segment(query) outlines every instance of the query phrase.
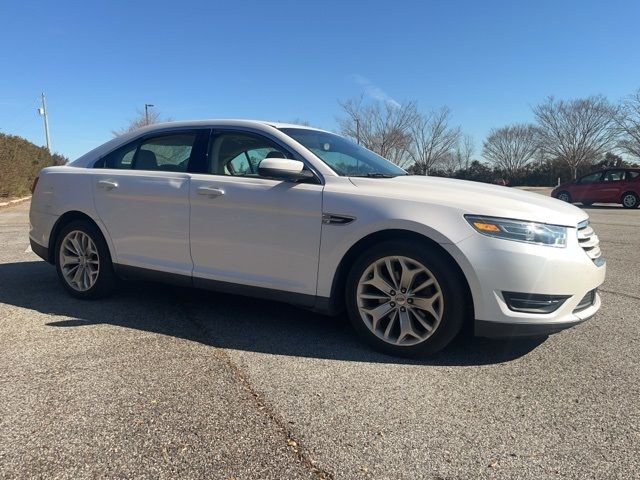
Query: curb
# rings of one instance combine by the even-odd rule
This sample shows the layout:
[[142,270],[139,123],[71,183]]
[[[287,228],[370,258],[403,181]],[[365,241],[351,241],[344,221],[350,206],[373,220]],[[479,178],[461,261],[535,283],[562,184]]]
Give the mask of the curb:
[[0,208],[9,207],[11,207],[28,200],[31,199],[31,196],[28,196],[16,199],[5,202],[0,203]]

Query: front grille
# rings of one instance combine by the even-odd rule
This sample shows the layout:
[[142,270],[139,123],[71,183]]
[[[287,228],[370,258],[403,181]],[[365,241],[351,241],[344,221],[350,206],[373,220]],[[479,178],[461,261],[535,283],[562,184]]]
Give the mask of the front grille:
[[589,220],[585,220],[578,225],[577,235],[579,244],[584,250],[591,260],[599,266],[604,263],[601,250],[599,246],[599,239],[589,224]]
[[586,309],[590,307],[595,303],[596,295],[596,289],[593,289],[586,294],[578,304],[572,313],[577,313]]

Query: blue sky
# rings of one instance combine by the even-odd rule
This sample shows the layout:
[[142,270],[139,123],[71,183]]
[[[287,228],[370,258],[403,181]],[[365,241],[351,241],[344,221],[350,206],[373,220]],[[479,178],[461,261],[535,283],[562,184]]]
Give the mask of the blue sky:
[[422,109],[448,104],[455,122],[474,137],[478,151],[489,128],[531,119],[530,106],[550,95],[567,98],[603,93],[614,101],[640,88],[640,1],[385,1],[254,1],[185,1],[33,2],[25,0],[1,3],[0,131],[23,136],[38,144],[44,144],[42,123],[35,110],[41,90],[47,93],[53,149],[72,159],[111,138],[111,130],[124,126],[146,102],[155,104],[163,115],[179,120],[222,117],[285,120],[299,118],[330,130],[336,128],[337,100],[353,97],[363,92],[399,101],[416,100]]

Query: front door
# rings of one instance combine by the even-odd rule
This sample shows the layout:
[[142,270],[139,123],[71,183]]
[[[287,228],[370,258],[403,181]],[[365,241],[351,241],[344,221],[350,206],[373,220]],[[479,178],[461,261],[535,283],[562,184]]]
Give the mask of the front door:
[[260,177],[257,172],[258,163],[272,152],[277,151],[289,158],[294,155],[285,148],[260,135],[246,132],[222,132],[212,135],[209,149],[207,173],[192,174],[190,189],[191,211],[190,241],[194,268],[194,284],[199,285],[198,280],[231,283],[315,296],[321,230],[322,186],[315,179],[308,183],[297,183]]
[[571,189],[572,201],[583,202],[594,202],[593,197],[597,195],[597,190],[600,184],[602,178],[603,172],[597,172],[582,177],[576,181],[576,184]]

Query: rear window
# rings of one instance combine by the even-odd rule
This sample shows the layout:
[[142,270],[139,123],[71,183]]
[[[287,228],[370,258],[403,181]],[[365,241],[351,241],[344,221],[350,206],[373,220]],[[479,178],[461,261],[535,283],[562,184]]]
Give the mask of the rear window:
[[142,141],[138,140],[127,144],[106,155],[94,164],[94,168],[127,169],[154,171],[171,171],[186,172],[196,138],[196,133],[177,133],[162,135],[146,139]]
[[188,163],[196,138],[196,134],[179,134],[175,135],[166,135],[145,140],[141,145],[134,159],[133,168],[137,170],[166,171],[174,171],[183,172],[187,171]]
[[640,171],[627,171],[626,178],[628,180],[634,180],[640,177]]
[[117,149],[104,157],[100,161],[96,163],[96,167],[116,169],[131,169],[132,163],[137,147],[137,142],[133,142]]

